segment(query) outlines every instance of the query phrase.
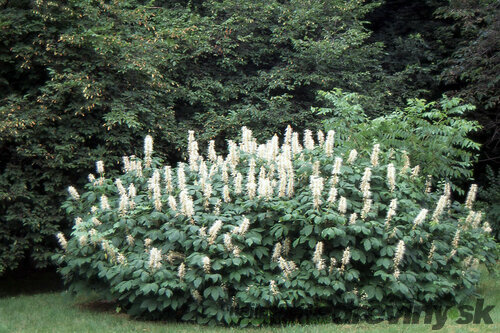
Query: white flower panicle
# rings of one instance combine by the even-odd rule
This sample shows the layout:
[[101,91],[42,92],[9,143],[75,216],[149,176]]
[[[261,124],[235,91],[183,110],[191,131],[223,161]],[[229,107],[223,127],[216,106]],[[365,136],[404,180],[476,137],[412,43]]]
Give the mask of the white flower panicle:
[[247,177],[247,185],[246,185],[249,198],[249,199],[253,199],[255,196],[257,188],[257,186],[255,182],[255,161],[252,157],[249,162],[249,167]]
[[321,205],[322,201],[321,198],[321,194],[323,190],[324,183],[324,179],[321,177],[315,176],[311,176],[310,179],[310,187],[313,197],[313,203],[315,208],[317,208]]
[[279,257],[278,260],[278,265],[282,272],[283,275],[287,280],[289,277],[293,272],[293,271],[297,269],[297,267],[293,261],[288,261],[283,258],[284,257]]
[[153,144],[153,140],[151,136],[149,135],[148,134],[145,138],[144,143],[144,161],[146,169],[151,167],[152,160]]
[[85,235],[81,235],[79,238],[79,245],[83,247],[84,246],[87,244],[87,236]]
[[213,190],[212,186],[210,183],[206,183],[203,189],[203,195],[205,199],[204,204],[205,209],[208,209],[209,205],[209,200],[211,197]]
[[226,184],[225,186],[224,184],[223,191],[223,199],[225,203],[227,203],[231,202],[229,186]]
[[352,165],[354,163],[357,158],[358,153],[357,153],[356,149],[354,149],[350,151],[348,158],[347,163]]
[[102,223],[97,217],[93,216],[91,219],[91,221],[94,225],[94,226],[98,227],[96,226],[102,225]]
[[256,146],[254,143],[254,140],[252,135],[252,131],[250,130],[246,127],[242,127],[242,138],[240,146],[241,150],[248,153],[252,153],[255,152]]
[[476,211],[472,224],[472,228],[478,228],[481,222],[482,217],[482,213],[483,212],[479,211],[477,213]]
[[224,183],[227,184],[229,179],[227,164],[224,161],[221,166],[221,177]]
[[473,184],[471,185],[466,198],[465,205],[467,208],[472,209],[473,205],[474,202],[476,198],[477,192],[478,187],[477,184]]
[[164,173],[165,189],[168,194],[172,192],[173,191],[172,176],[172,171],[171,166],[165,166],[164,169]]
[[292,197],[294,193],[295,189],[295,176],[293,168],[290,168],[288,172],[288,179],[286,193],[288,197]]
[[364,199],[365,198],[369,197],[370,189],[370,182],[372,173],[370,167],[366,167],[364,171],[362,179],[360,185],[360,190],[363,194]]
[[279,170],[279,180],[278,197],[283,197],[286,195],[286,191],[288,182],[288,180],[286,171],[284,167],[280,167]]
[[304,146],[305,148],[310,150],[314,149],[315,144],[314,141],[312,133],[312,131],[307,129],[304,132]]
[[162,259],[162,255],[161,250],[154,247],[150,249],[149,254],[150,254],[149,261],[149,267],[151,270],[155,270],[159,269],[162,265],[161,261]]
[[324,133],[320,130],[317,133],[317,137],[319,146],[323,146],[323,145],[325,141]]
[[216,220],[213,225],[209,228],[208,232],[209,238],[208,240],[210,245],[214,243],[217,236],[223,225],[223,222],[220,220]]
[[315,161],[312,165],[312,175],[318,177],[320,176],[320,161]]
[[259,176],[257,193],[260,198],[264,198],[267,200],[271,198],[272,198],[274,192],[272,187],[272,183],[270,179],[266,177],[265,167],[264,169],[263,165],[260,170]]
[[185,163],[182,162],[178,163],[177,172],[177,183],[178,187],[181,191],[185,190],[186,184],[185,173],[184,168],[184,164]]
[[485,221],[483,224],[483,227],[482,227],[485,233],[491,233],[492,231],[492,229],[489,223],[490,222]]
[[397,244],[394,259],[394,267],[397,268],[400,264],[403,258],[405,251],[405,244],[403,240],[399,240],[398,245]]
[[225,248],[229,251],[232,251],[234,247],[232,243],[231,233],[225,233],[223,239]]
[[171,194],[168,199],[169,208],[173,211],[177,211],[177,205],[175,197],[174,198]]
[[92,173],[88,175],[88,179],[89,183],[92,183],[90,184],[95,185],[96,179],[94,175],[94,173],[93,175]]
[[356,224],[357,218],[358,217],[357,213],[352,213],[350,216],[349,221],[349,225],[352,225]]
[[336,157],[334,161],[334,166],[332,170],[332,175],[339,175],[341,173],[341,169],[342,163],[343,162],[342,158],[338,157]]
[[115,181],[115,184],[117,188],[119,194],[122,195],[127,195],[127,192],[121,180],[122,179],[117,178]]
[[337,194],[337,190],[336,188],[332,186],[329,192],[329,195],[327,201],[328,203],[333,204],[336,200]]
[[135,167],[134,169],[136,173],[137,177],[143,177],[142,166],[142,162],[140,161],[136,161],[135,163]]
[[135,199],[137,192],[135,185],[132,183],[131,183],[128,188],[128,197],[129,199],[128,204],[131,210],[132,209],[135,207]]
[[206,274],[210,273],[211,267],[211,262],[209,257],[208,256],[204,256],[202,259],[203,268]]
[[197,163],[200,158],[200,156],[198,152],[198,145],[197,141],[193,141],[189,144],[188,149],[188,155],[189,153],[188,159],[189,167],[191,171],[198,171],[198,163]]
[[284,144],[289,145],[291,144],[293,131],[292,127],[289,125],[288,125],[285,131],[284,142]]
[[331,257],[330,260],[329,272],[330,274],[333,273],[334,269],[335,269],[337,262],[337,260],[333,257]]
[[117,257],[117,261],[120,265],[124,265],[126,262],[126,258],[122,253],[118,253]]
[[303,148],[302,147],[300,144],[299,139],[299,134],[295,132],[292,135],[291,147],[292,153],[293,154],[297,154],[301,152]]
[[367,216],[371,209],[372,203],[372,199],[366,198],[363,201],[363,205],[361,213],[361,217],[363,220],[366,219]]
[[119,205],[119,210],[122,215],[126,214],[127,211],[129,207],[129,199],[127,195],[125,194],[120,196]]
[[74,221],[75,226],[79,226],[83,221],[84,220],[80,217],[76,217]]
[[452,247],[456,249],[457,247],[458,249],[459,240],[460,242],[460,237],[461,229],[457,229],[457,230],[454,236],[452,243]]
[[343,272],[348,264],[349,264],[351,256],[350,249],[350,247],[348,247],[344,250],[341,263],[340,271]]
[[69,186],[68,189],[69,195],[70,195],[72,199],[76,201],[80,199],[80,196],[77,190],[73,186]]
[[414,225],[413,229],[414,228],[415,228],[423,223],[428,213],[428,210],[426,209],[422,209],[416,217],[413,223]]
[[109,202],[107,196],[103,194],[100,198],[100,206],[101,210],[109,210],[110,208]]
[[192,197],[188,195],[187,191],[185,190],[184,190],[179,193],[181,208],[181,213],[188,217],[192,217],[194,214],[194,205]]
[[390,224],[390,222],[395,215],[396,215],[397,203],[397,199],[395,198],[393,199],[392,199],[389,205],[389,208],[387,212],[385,223],[386,227]]
[[420,167],[421,166],[417,165],[412,169],[411,176],[412,180],[413,179],[417,177],[418,177],[420,171]]
[[203,299],[201,295],[198,290],[193,290],[192,289],[191,294],[193,298],[197,303],[201,303]]
[[312,259],[313,261],[316,265],[317,270],[321,271],[321,270],[325,269],[325,261],[322,257],[323,251],[323,244],[322,242],[318,242],[316,245],[314,254]]
[[126,173],[130,172],[131,170],[130,160],[128,156],[123,156],[122,159],[123,167],[123,171]]
[[275,296],[279,294],[279,290],[275,281],[274,280],[270,280],[270,284],[269,286],[271,294]]
[[272,256],[271,258],[273,262],[277,262],[278,260],[281,256],[282,248],[282,244],[278,242],[279,243],[276,243],[274,247]]
[[126,237],[126,241],[129,246],[133,246],[134,245],[134,241],[135,241],[133,236],[131,235],[127,235]]
[[432,220],[435,222],[438,222],[440,217],[442,214],[445,208],[448,201],[448,197],[446,195],[442,195],[438,201],[438,202],[432,216]]
[[241,173],[239,172],[237,172],[235,177],[234,178],[234,190],[235,194],[241,194],[242,192],[242,185],[243,177]]
[[61,232],[60,232],[56,234],[56,236],[58,240],[59,245],[65,250],[67,250],[67,248],[68,244],[66,239],[63,233]]
[[241,223],[237,228],[236,226],[233,230],[233,233],[242,235],[243,236],[248,231],[250,223],[249,219],[245,217],[243,217],[243,219]]
[[104,174],[104,162],[101,160],[96,162],[96,169],[97,173],[101,175]]
[[430,266],[432,263],[433,258],[436,248],[434,241],[433,240],[431,247],[429,251],[428,260],[427,262]]
[[343,196],[339,199],[338,210],[341,214],[345,214],[347,210],[347,199]]
[[394,165],[391,163],[387,165],[387,180],[389,187],[390,191],[393,192],[395,188],[396,180],[396,171]]
[[186,271],[186,268],[184,263],[181,263],[178,268],[178,274],[177,274],[179,278],[180,281],[183,281]]
[[372,166],[374,167],[378,166],[379,162],[379,158],[380,146],[379,144],[375,144],[373,147],[373,149],[370,158]]
[[208,149],[208,159],[213,162],[215,162],[217,159],[217,154],[215,148],[215,142],[214,140],[210,140],[209,142]]
[[328,131],[326,139],[324,146],[325,155],[330,158],[333,154],[334,146],[334,141],[335,131],[331,130],[329,131]]
[[342,160],[342,158],[338,157],[336,157],[334,162],[334,166],[332,170],[332,177],[331,182],[332,186],[336,186],[339,180],[339,176],[341,172]]

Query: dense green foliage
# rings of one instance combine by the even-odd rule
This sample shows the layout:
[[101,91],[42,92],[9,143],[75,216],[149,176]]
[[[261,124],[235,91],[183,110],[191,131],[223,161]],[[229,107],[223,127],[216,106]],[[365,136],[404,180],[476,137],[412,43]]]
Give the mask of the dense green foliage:
[[354,149],[361,150],[375,143],[379,143],[386,147],[396,148],[407,151],[412,157],[412,162],[420,166],[424,175],[431,175],[436,179],[445,179],[452,182],[452,188],[462,194],[463,192],[458,185],[464,185],[464,181],[471,179],[473,163],[477,160],[477,155],[480,145],[467,137],[480,128],[477,122],[468,120],[463,117],[467,111],[474,110],[474,106],[467,104],[461,104],[459,99],[443,97],[440,101],[428,103],[421,99],[409,99],[407,107],[370,120],[359,102],[362,97],[352,93],[344,93],[338,89],[331,92],[321,92],[320,96],[327,102],[325,107],[312,109],[319,114],[328,116],[324,123],[325,130],[337,130],[342,145]]
[[198,152],[198,145],[191,132],[189,142],[189,164],[180,163],[177,168],[165,167],[152,157],[152,138],[146,138],[144,159],[124,158],[124,174],[114,179],[106,178],[98,162],[98,178],[92,177],[81,197],[73,187],[68,188],[71,198],[64,204],[66,211],[76,220],[69,241],[61,234],[57,235],[64,252],[56,257],[63,267],[60,271],[70,285],[70,289],[77,292],[93,290],[105,298],[116,299],[122,308],[135,316],[158,318],[170,316],[197,323],[255,325],[289,319],[302,314],[331,316],[338,320],[387,318],[415,308],[449,305],[463,301],[472,294],[479,278],[477,264],[482,261],[492,266],[496,261],[496,247],[489,224],[481,220],[482,213],[473,211],[476,189],[471,188],[464,205],[452,201],[449,183],[433,192],[417,167],[411,168],[407,155],[397,150],[385,151],[376,144],[370,154],[334,145],[335,133],[331,130],[326,137],[319,131],[317,145],[310,130],[305,132],[303,146],[298,142],[298,135],[288,128],[281,146],[277,135],[261,146],[252,137],[251,131],[243,128],[241,144],[230,141],[226,158],[219,155],[210,146],[206,160]]

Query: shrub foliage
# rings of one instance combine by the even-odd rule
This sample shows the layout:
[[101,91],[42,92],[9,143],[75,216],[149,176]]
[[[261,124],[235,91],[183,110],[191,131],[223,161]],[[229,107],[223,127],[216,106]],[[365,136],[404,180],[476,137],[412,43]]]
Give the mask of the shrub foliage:
[[333,316],[336,320],[389,318],[399,312],[421,306],[444,305],[459,302],[472,293],[479,277],[478,262],[494,263],[496,249],[489,224],[481,220],[482,212],[473,210],[477,187],[472,187],[464,204],[453,201],[449,184],[434,190],[426,185],[426,177],[419,176],[419,166],[411,167],[408,154],[375,145],[370,153],[360,153],[334,145],[335,133],[305,131],[303,141],[289,127],[281,141],[276,135],[265,144],[258,145],[250,130],[243,128],[241,144],[229,141],[227,156],[218,155],[211,142],[205,159],[200,153],[192,131],[189,136],[189,161],[174,168],[162,165],[152,154],[152,137],[146,137],[144,158],[123,157],[124,174],[114,179],[107,178],[103,163],[97,162],[97,176],[91,175],[82,195],[70,186],[70,198],[62,207],[76,220],[69,240],[61,233],[57,235],[64,251],[54,257],[61,266],[60,271],[73,292],[84,292],[92,289],[104,298],[113,299],[131,315],[152,318],[174,317],[187,321],[215,324],[257,325],[312,314]]

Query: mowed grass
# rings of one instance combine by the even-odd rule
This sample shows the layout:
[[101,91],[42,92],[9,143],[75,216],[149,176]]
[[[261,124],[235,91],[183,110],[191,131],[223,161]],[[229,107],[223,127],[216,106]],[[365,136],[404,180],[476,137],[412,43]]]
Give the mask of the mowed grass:
[[[243,333],[256,332],[281,332],[285,333],[308,332],[419,332],[437,329],[435,316],[430,324],[424,324],[424,315],[421,316],[419,324],[404,324],[402,318],[396,323],[383,322],[378,324],[363,323],[338,325],[333,323],[304,325],[298,324],[289,324],[282,326],[243,329],[237,328],[210,327],[172,322],[154,322],[133,320],[125,314],[116,312],[115,304],[90,302],[75,298],[64,291],[52,291],[36,294],[20,294],[0,297],[0,333],[10,332],[181,332],[192,333],[197,331],[208,332],[239,332]],[[445,324],[438,332],[500,332],[500,287],[497,282],[498,274],[489,274],[483,269],[483,276],[478,292],[484,300],[484,306],[495,306],[489,313],[494,324],[473,324],[457,324],[456,320],[460,318],[460,313],[457,308],[453,308],[448,311]],[[471,298],[469,304],[475,306],[477,298]],[[6,295],[9,291],[4,289],[0,294]],[[8,286],[0,284],[0,289]]]

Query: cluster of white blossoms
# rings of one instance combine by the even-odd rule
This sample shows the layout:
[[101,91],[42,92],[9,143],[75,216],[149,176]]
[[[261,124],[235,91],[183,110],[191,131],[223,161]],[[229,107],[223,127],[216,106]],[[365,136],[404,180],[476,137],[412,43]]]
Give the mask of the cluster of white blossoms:
[[271,280],[269,286],[271,294],[275,296],[279,294],[279,290],[275,281],[276,280]]
[[471,185],[466,198],[465,205],[467,208],[472,209],[473,205],[474,202],[476,198],[477,192],[478,187],[477,184],[473,184]]
[[394,165],[391,163],[387,165],[387,180],[389,187],[390,191],[393,192],[395,188],[396,180],[396,171]]
[[162,256],[161,250],[154,247],[149,250],[149,263],[148,265],[151,270],[156,270],[158,269],[163,265],[161,264]]
[[323,250],[323,242],[318,242],[316,245],[314,254],[312,259],[313,261],[316,265],[317,270],[320,271],[325,269],[325,259],[322,258]]
[[73,186],[69,186],[68,189],[68,191],[70,195],[73,200],[78,201],[80,198],[80,196],[77,190]]
[[432,216],[432,221],[437,222],[438,222],[446,207],[449,205],[450,201],[451,190],[449,184],[446,184],[445,187],[444,193],[440,197],[438,201],[435,209]]
[[351,256],[350,249],[350,247],[348,247],[344,250],[341,262],[341,266],[339,269],[339,270],[341,273],[344,272],[345,269],[348,264],[349,264]]
[[[242,127],[241,144],[228,140],[228,153],[225,157],[217,154],[214,140],[209,142],[206,159],[200,154],[194,131],[188,131],[188,163],[180,162],[174,170],[170,165],[157,170],[153,161],[153,138],[147,135],[144,142],[144,161],[132,156],[123,157],[124,174],[134,173],[143,181],[130,182],[134,177],[116,178],[113,183],[120,199],[109,199],[104,193],[100,197],[100,205],[91,209],[91,218],[84,223],[80,217],[76,224],[80,233],[92,221],[92,230],[78,235],[78,244],[83,247],[89,243],[100,244],[109,257],[115,257],[120,264],[127,260],[96,230],[102,230],[103,213],[115,208],[123,216],[132,213],[136,205],[136,198],[144,198],[142,186],[146,181],[142,174],[147,175],[147,197],[153,210],[174,216],[185,216],[193,224],[200,223],[199,211],[222,215],[210,227],[200,226],[198,234],[211,245],[217,245],[221,238],[228,254],[238,257],[243,249],[237,246],[242,237],[246,235],[250,227],[250,220],[245,217],[234,219],[231,223],[222,213],[227,204],[237,203],[241,198],[266,202],[279,198],[286,200],[307,190],[313,206],[317,210],[324,208],[335,210],[348,220],[348,225],[355,225],[360,219],[365,221],[380,209],[381,205],[372,201],[380,196],[371,192],[372,172],[375,192],[379,170],[387,170],[385,184],[392,197],[388,206],[384,223],[386,228],[397,223],[398,200],[394,193],[398,187],[397,180],[405,178],[411,170],[411,179],[417,178],[420,171],[419,165],[411,169],[408,153],[403,154],[404,165],[398,175],[394,163],[388,163],[385,168],[380,166],[380,144],[375,144],[371,152],[369,165],[357,166],[358,152],[354,149],[347,155],[335,156],[335,131],[329,131],[326,135],[320,131],[316,132],[317,143],[311,130],[305,130],[301,144],[298,133],[288,126],[280,147],[280,138],[275,135],[264,144],[259,145],[248,128]],[[317,241],[312,258],[318,272],[326,270],[329,258],[328,272],[332,273],[336,268],[341,274],[346,270],[351,258],[350,246],[344,249],[341,262],[325,253],[325,243]],[[457,253],[461,232],[467,228],[481,228],[482,213],[472,211],[478,188],[474,183],[469,190],[465,204],[470,213],[455,234],[448,260]],[[272,265],[279,267],[284,278],[288,279],[298,266],[287,258],[291,250],[291,240],[287,238],[275,243],[271,256]],[[432,219],[428,209],[421,209],[413,221],[413,229],[423,225],[427,219],[438,222],[450,205],[451,187],[447,184],[432,213]],[[348,177],[342,175],[344,170],[364,169],[361,181],[349,185],[362,195],[362,205],[349,196],[349,191],[345,185]],[[149,268],[154,271],[162,267],[162,250],[154,247],[151,239],[145,238],[145,255],[149,255]],[[405,243],[401,239],[396,247],[394,258],[394,277],[399,279],[399,269],[405,253]],[[104,161],[96,161],[96,167],[99,178],[91,174],[88,181],[94,185],[103,185],[104,179]],[[201,256],[201,263],[204,273],[211,273],[211,259],[207,256]],[[325,159],[316,159],[310,150],[321,148],[331,165],[325,165]],[[188,268],[183,261],[177,268],[177,276],[181,282],[184,278]],[[73,200],[80,200],[80,195],[74,187],[70,186],[67,191]],[[277,295],[279,291],[275,281],[271,279],[269,287],[272,294]],[[57,237],[62,248],[67,249],[68,243],[60,232]],[[436,247],[433,241],[428,257],[428,264],[432,263]],[[127,230],[126,243],[130,247],[134,246],[135,240]],[[485,221],[482,226],[483,232],[491,232],[491,226]],[[427,177],[426,192],[431,192],[432,178]],[[201,302],[201,295],[194,289],[193,298]],[[397,229],[393,228],[390,237],[395,237]],[[296,168],[299,163],[308,166],[301,169]],[[331,168],[331,175],[323,174]],[[199,201],[203,207],[194,207]],[[225,227],[222,220],[228,221]],[[297,184],[305,188],[296,188]]]
[[420,225],[424,222],[426,217],[428,213],[428,210],[424,208],[424,209],[421,210],[414,220],[413,225],[413,229]]
[[56,236],[61,247],[65,250],[67,249],[67,245],[68,245],[67,241],[63,233],[61,232],[60,232],[56,234]]
[[211,267],[211,261],[209,257],[208,256],[204,256],[202,259],[202,263],[205,273],[210,273]]
[[392,199],[389,205],[389,209],[388,209],[386,218],[385,223],[384,222],[386,228],[388,228],[392,219],[396,214],[397,204],[397,199],[395,198],[393,199]]
[[400,264],[403,258],[405,251],[405,244],[403,240],[400,240],[396,248],[394,259],[394,272],[393,274],[396,279],[398,279],[400,274],[399,267]]

